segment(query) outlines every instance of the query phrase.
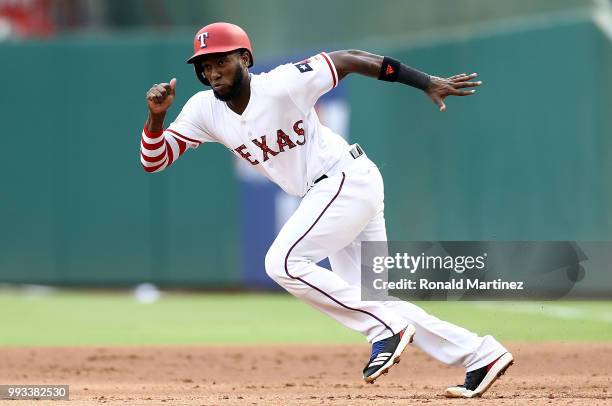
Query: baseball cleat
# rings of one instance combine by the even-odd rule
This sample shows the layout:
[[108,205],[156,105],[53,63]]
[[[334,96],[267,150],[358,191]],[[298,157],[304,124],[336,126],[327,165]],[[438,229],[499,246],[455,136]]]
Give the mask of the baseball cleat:
[[412,342],[415,331],[415,327],[409,324],[406,328],[393,336],[373,343],[371,357],[363,371],[363,377],[366,382],[373,383],[382,374],[387,374],[389,369],[395,364],[400,362],[400,356],[408,344]]
[[468,398],[479,397],[502,375],[514,362],[512,354],[507,352],[488,365],[476,370],[468,372],[466,375],[464,384],[446,388],[445,396],[449,398]]

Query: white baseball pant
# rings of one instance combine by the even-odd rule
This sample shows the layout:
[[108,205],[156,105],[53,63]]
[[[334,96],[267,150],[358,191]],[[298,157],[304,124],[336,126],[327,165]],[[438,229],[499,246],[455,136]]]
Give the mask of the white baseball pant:
[[[469,371],[485,366],[508,351],[491,336],[480,337],[476,334],[430,315],[416,305],[401,301],[378,302],[361,300],[361,241],[387,241],[384,214],[384,190],[382,177],[376,165],[364,155],[355,159],[347,152],[346,157],[342,159],[327,173],[328,177],[314,185],[305,196],[297,209],[282,228],[266,255],[265,264],[267,274],[290,293],[330,316],[344,325],[365,335],[370,343],[395,335],[410,322],[416,329],[413,345],[445,364],[463,366]],[[330,261],[332,272],[316,264],[327,256]]]

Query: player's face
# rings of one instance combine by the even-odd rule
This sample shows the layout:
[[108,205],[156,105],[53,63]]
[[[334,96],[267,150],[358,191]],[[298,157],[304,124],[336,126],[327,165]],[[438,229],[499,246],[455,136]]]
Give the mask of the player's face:
[[211,85],[215,97],[222,101],[229,101],[238,95],[241,91],[244,77],[247,73],[243,58],[239,52],[222,54],[212,54],[202,59],[201,64],[203,73]]

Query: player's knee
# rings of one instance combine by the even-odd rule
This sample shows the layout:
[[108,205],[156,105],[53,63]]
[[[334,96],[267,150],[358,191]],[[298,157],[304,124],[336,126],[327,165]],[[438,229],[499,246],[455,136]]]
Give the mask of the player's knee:
[[265,258],[265,266],[266,272],[270,278],[277,282],[277,283],[282,284],[282,280],[288,277],[285,270],[285,262],[284,260],[286,253],[283,253],[279,247],[273,244],[268,251]]

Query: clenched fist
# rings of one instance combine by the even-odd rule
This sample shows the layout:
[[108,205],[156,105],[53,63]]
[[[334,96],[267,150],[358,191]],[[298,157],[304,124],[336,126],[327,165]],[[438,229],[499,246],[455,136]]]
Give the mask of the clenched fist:
[[172,104],[175,96],[176,78],[172,78],[169,83],[162,83],[153,85],[146,94],[147,103],[151,115],[165,115],[166,112]]

